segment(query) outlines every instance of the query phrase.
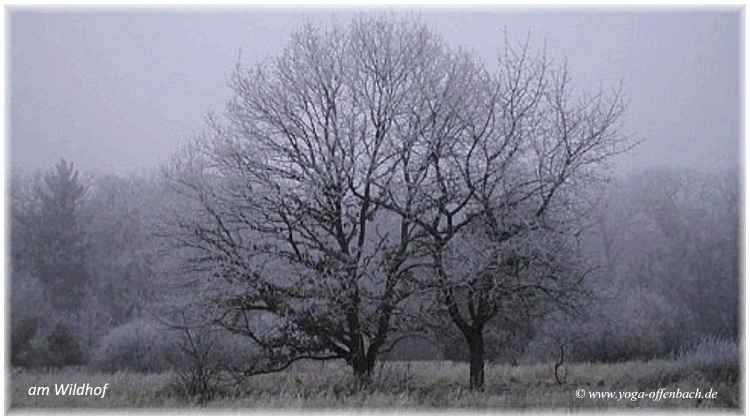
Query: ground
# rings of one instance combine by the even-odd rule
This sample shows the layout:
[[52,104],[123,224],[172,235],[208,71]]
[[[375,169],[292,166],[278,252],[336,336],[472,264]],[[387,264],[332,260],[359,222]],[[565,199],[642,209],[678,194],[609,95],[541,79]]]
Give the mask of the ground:
[[[347,367],[336,363],[310,363],[279,373],[250,377],[240,386],[224,386],[212,399],[180,396],[177,375],[171,372],[152,374],[120,372],[112,374],[92,372],[84,368],[68,368],[60,370],[14,370],[10,374],[11,400],[5,407],[12,413],[42,412],[47,413],[74,412],[84,409],[86,413],[107,409],[106,414],[117,413],[110,409],[141,413],[145,410],[163,412],[179,412],[186,409],[217,413],[313,414],[326,412],[343,413],[466,413],[612,413],[646,411],[666,414],[672,411],[704,413],[740,413],[744,408],[737,376],[690,370],[676,360],[654,360],[645,362],[628,362],[612,364],[566,364],[563,369],[565,384],[557,384],[551,364],[509,366],[489,364],[486,368],[486,388],[482,393],[468,390],[468,364],[447,362],[386,362],[378,367],[369,386],[357,388]],[[102,398],[93,395],[73,396],[55,395],[55,387],[66,384],[102,386],[109,384]],[[685,398],[657,398],[660,388],[665,392],[680,391]],[[50,387],[49,395],[28,395],[38,391],[40,387]],[[612,392],[609,397],[595,397],[591,392]],[[685,392],[701,391],[701,399]],[[712,399],[705,396],[711,391],[716,393]]]

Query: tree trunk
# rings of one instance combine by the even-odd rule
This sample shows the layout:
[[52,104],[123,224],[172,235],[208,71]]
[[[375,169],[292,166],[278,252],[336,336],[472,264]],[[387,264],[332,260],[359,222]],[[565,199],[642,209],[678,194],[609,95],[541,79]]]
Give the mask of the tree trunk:
[[350,299],[351,305],[347,312],[347,323],[352,340],[350,344],[351,353],[350,351],[348,362],[352,368],[356,383],[358,387],[366,385],[369,381],[373,368],[369,362],[359,316],[359,310],[361,302],[358,288],[355,282],[353,293]]
[[484,353],[483,330],[484,324],[489,317],[484,318],[475,312],[474,308],[470,303],[469,312],[473,322],[470,324],[465,321],[459,310],[453,295],[453,291],[449,289],[445,293],[446,304],[451,318],[467,340],[470,352],[470,389],[479,391],[483,390],[484,382]]
[[484,346],[482,328],[472,329],[466,336],[469,345],[470,353],[470,389],[474,391],[482,391],[484,384]]
[[370,357],[366,357],[364,350],[359,354],[353,355],[351,364],[356,382],[358,388],[364,387],[368,385],[372,376],[372,373],[374,369],[374,364]]
[[558,346],[560,353],[559,359],[556,363],[554,367],[554,372],[556,380],[559,385],[561,385],[565,382],[561,378],[558,372],[560,367],[564,362],[564,348],[563,344],[559,344]]

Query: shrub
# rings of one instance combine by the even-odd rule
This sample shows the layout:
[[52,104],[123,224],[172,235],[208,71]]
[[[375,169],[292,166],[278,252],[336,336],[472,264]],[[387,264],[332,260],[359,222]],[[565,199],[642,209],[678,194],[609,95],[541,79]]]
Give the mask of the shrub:
[[18,325],[14,327],[11,333],[11,361],[14,366],[19,366],[28,367],[32,365],[31,348],[31,344],[39,326],[39,319],[36,317],[28,317],[20,321]]
[[117,327],[102,339],[92,362],[94,368],[110,372],[121,370],[127,370],[137,372],[159,372],[171,368],[171,360],[179,353],[177,337],[175,333],[156,323],[142,320],[137,320]]
[[34,276],[23,270],[12,272],[10,288],[11,293],[10,302],[10,314],[9,321],[11,333],[11,361],[13,365],[27,367],[39,366],[49,363],[49,357],[51,353],[48,340],[54,328],[54,320],[51,316],[54,312],[45,294],[43,285]]
[[227,391],[227,385],[234,383],[242,377],[231,374],[250,368],[257,360],[259,352],[258,348],[251,343],[249,338],[236,335],[222,328],[210,325],[201,325],[178,329],[175,333],[179,333],[179,351],[173,362],[177,375],[177,379],[172,385],[173,393],[182,398],[194,398],[196,402],[203,403]]
[[49,349],[47,360],[47,364],[59,367],[85,364],[87,357],[78,339],[73,332],[70,326],[62,322],[56,324],[50,333],[47,338]]

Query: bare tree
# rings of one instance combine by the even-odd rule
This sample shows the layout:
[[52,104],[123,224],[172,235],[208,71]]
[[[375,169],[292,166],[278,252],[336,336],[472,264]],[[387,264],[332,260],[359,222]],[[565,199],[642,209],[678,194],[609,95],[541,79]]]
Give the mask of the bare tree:
[[[466,338],[470,349],[470,385],[472,389],[482,389],[484,356],[483,328],[496,315],[526,300],[530,307],[542,302],[574,307],[572,296],[579,296],[585,271],[578,264],[576,237],[587,224],[592,197],[588,190],[602,180],[596,171],[612,156],[627,150],[634,144],[617,132],[617,123],[625,108],[620,92],[574,95],[566,66],[555,66],[544,57],[531,57],[527,47],[515,50],[506,44],[505,53],[500,60],[500,71],[489,82],[474,84],[475,90],[461,88],[476,100],[473,106],[462,106],[454,111],[462,122],[451,136],[435,135],[430,138],[425,159],[430,174],[418,188],[431,207],[416,217],[416,223],[429,238],[426,242],[431,255],[434,278],[450,317]],[[454,114],[443,114],[445,120]]]
[[281,57],[247,72],[238,67],[230,82],[235,95],[229,107],[225,124],[211,118],[211,130],[204,140],[177,160],[170,173],[173,187],[191,201],[176,214],[177,241],[191,251],[193,267],[227,286],[212,299],[226,310],[215,322],[254,340],[267,350],[269,364],[260,370],[277,370],[301,358],[345,358],[359,379],[367,380],[388,338],[401,321],[395,315],[401,302],[415,290],[414,271],[425,262],[416,241],[421,233],[414,216],[430,207],[415,186],[429,176],[425,162],[410,158],[410,153],[420,154],[431,145],[419,137],[423,129],[439,130],[437,116],[445,109],[456,109],[461,85],[456,85],[446,98],[439,96],[469,72],[464,56],[451,53],[441,40],[422,24],[365,18],[354,21],[348,28],[326,30],[310,25],[295,33]]

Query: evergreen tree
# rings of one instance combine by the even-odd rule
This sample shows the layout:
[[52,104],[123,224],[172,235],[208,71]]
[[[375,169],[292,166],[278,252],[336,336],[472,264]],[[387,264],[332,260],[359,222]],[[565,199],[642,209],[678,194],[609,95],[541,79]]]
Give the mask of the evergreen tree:
[[34,268],[38,277],[50,295],[53,305],[60,309],[75,310],[80,304],[86,284],[85,247],[85,233],[79,219],[79,210],[85,189],[79,182],[78,172],[62,158],[56,166],[45,174],[43,181],[35,190],[40,203],[39,213],[35,215],[38,223],[37,252],[34,258]]

